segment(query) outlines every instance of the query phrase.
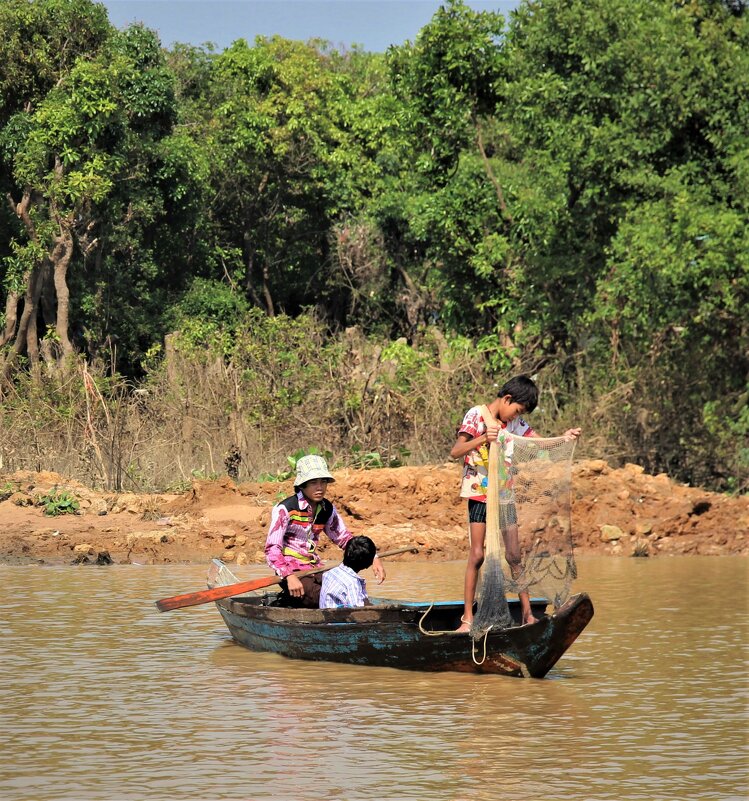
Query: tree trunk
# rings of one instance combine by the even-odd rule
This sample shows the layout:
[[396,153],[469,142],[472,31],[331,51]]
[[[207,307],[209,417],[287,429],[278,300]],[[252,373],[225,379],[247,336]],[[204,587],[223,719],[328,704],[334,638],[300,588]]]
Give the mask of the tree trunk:
[[244,238],[244,247],[246,264],[245,283],[245,289],[248,291],[253,302],[260,309],[263,304],[255,289],[253,280],[255,252],[250,241],[249,233],[245,231]]
[[[0,370],[4,379],[9,376],[18,356],[25,351],[33,367],[38,366],[40,359],[40,340],[45,337],[47,329],[54,322],[59,348],[54,344],[46,343],[42,350],[46,362],[50,362],[75,353],[68,334],[70,297],[67,282],[67,272],[73,255],[74,241],[70,218],[62,218],[56,213],[55,206],[51,204],[50,215],[59,225],[60,232],[55,238],[51,250],[43,261],[30,269],[23,279],[25,286],[22,311],[19,319],[18,315],[19,291],[10,291],[6,300],[6,322],[0,338],[0,346],[13,342]],[[31,189],[27,189],[17,204],[9,193],[7,199],[12,210],[21,221],[31,242],[39,243],[39,236],[30,213],[31,202],[37,202]],[[38,317],[41,310],[43,318],[44,330],[38,331]]]
[[485,171],[494,188],[503,217],[508,228],[512,225],[513,219],[506,204],[502,188],[494,172],[485,150],[479,122],[474,117],[473,121],[476,133],[476,141],[479,152],[481,156]]
[[[20,292],[10,289],[6,301],[5,328],[0,343],[0,347],[4,346],[13,340],[19,324],[18,315],[18,304],[21,296]],[[23,195],[20,202],[16,203],[11,194],[7,193],[6,198],[12,213],[16,215],[24,224],[30,238],[36,238],[35,229],[29,214],[29,208],[31,201],[31,192],[27,190]],[[22,281],[26,292],[30,285],[31,273],[27,272]],[[10,356],[4,361],[3,375],[8,361]]]
[[263,278],[263,294],[265,301],[267,314],[271,317],[275,317],[275,309],[272,296],[270,291],[269,276],[269,270],[267,264],[264,264],[262,272]]
[[26,352],[30,363],[35,372],[40,360],[39,347],[38,327],[37,323],[39,305],[38,301],[44,281],[44,272],[42,269],[37,280],[38,290],[32,304],[26,328]]
[[73,239],[70,230],[64,227],[63,232],[57,239],[51,260],[54,273],[54,282],[57,299],[57,308],[56,331],[61,345],[63,358],[74,353],[74,349],[69,337],[69,290],[66,279],[67,272],[73,251]]
[[44,267],[44,273],[39,304],[40,315],[44,326],[44,333],[42,334],[43,338],[49,327],[54,325],[56,321],[56,304],[52,265],[50,261],[46,260]]
[[4,331],[0,337],[0,348],[9,343],[13,338],[18,320],[18,305],[20,294],[10,289],[5,306],[5,327]]
[[[36,320],[37,304],[41,291],[43,266],[39,265],[31,270],[27,280],[23,309],[18,325],[14,342],[4,362],[2,370],[3,378],[8,378],[18,357],[29,344],[29,329],[36,333]],[[38,349],[34,341],[34,346],[28,354],[33,363],[34,352],[38,361]]]

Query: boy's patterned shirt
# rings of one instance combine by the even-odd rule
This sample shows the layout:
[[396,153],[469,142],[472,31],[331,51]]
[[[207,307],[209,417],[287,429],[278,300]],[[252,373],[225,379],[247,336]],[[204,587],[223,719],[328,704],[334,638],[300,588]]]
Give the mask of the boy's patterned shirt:
[[[282,504],[277,505],[272,509],[270,525],[265,547],[266,561],[276,574],[284,578],[296,571],[310,569],[324,564],[317,553],[317,546],[320,534],[323,530],[331,541],[343,549],[353,535],[345,526],[334,505],[330,517],[324,525],[314,523],[314,511],[300,490],[297,494],[300,510],[291,512]],[[303,557],[302,559],[289,554],[290,550]]]
[[342,564],[323,574],[319,604],[320,608],[355,607],[364,606],[367,599],[365,580],[349,567]]
[[[489,451],[488,444],[484,443],[477,449],[471,450],[464,458],[460,497],[486,503],[486,492],[488,484],[488,469]],[[459,429],[458,434],[465,433],[471,440],[486,433],[486,426],[483,420],[480,406],[475,406],[468,410]],[[535,432],[522,418],[518,417],[506,424],[500,423],[500,428],[515,436],[530,436]],[[506,448],[505,457],[510,455]]]

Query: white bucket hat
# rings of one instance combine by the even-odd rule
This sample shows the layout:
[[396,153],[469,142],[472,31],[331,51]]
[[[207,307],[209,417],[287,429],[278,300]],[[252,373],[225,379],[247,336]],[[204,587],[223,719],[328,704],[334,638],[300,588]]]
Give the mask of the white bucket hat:
[[334,478],[330,473],[326,462],[324,458],[318,455],[308,455],[299,459],[296,463],[297,474],[294,483],[294,487],[299,487],[308,481],[315,479],[323,478],[333,482]]

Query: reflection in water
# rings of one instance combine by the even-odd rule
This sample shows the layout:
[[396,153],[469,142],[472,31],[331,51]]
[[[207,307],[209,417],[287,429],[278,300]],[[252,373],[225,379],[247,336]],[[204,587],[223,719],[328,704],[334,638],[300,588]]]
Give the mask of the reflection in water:
[[[545,681],[445,673],[432,674],[289,660],[271,654],[253,653],[234,644],[212,605],[159,614],[152,601],[203,585],[204,567],[167,566],[90,568],[0,567],[3,590],[0,600],[0,729],[4,737],[0,795],[5,801],[165,799],[428,799],[454,801],[510,798],[588,801],[595,799],[743,799],[747,796],[746,559],[685,557],[652,559],[581,558],[579,586],[592,594],[597,616]],[[391,564],[385,591],[389,597],[447,598],[459,596],[464,564]],[[241,577],[263,574],[255,567]]]

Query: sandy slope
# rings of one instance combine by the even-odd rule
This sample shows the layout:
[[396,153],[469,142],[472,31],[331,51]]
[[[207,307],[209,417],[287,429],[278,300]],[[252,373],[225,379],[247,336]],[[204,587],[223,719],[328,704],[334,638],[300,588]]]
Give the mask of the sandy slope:
[[[273,503],[291,493],[291,484],[234,484],[231,480],[195,481],[190,491],[182,495],[149,495],[99,493],[52,473],[14,473],[0,476],[0,563],[136,562],[155,563],[195,561],[206,562],[214,555],[238,563],[262,563],[264,539]],[[633,464],[614,470],[601,460],[576,463],[573,482],[573,531],[577,551],[629,556],[637,549],[642,554],[749,554],[749,497],[735,498],[677,485],[664,475],[650,476]],[[382,549],[417,543],[422,553],[397,558],[463,559],[466,543],[465,504],[458,498],[459,468],[455,463],[436,466],[338,472],[329,492],[353,533],[368,533]],[[81,506],[79,514],[49,517],[35,501],[55,488],[76,494]],[[320,552],[338,558],[338,549],[326,542]]]

